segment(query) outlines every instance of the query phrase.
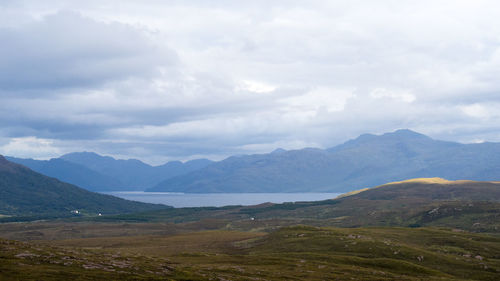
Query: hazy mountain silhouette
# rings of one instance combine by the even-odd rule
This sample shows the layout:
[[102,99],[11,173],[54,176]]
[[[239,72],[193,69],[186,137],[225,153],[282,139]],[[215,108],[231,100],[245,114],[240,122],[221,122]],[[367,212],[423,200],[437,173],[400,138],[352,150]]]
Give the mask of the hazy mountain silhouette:
[[125,185],[120,181],[112,177],[101,174],[86,167],[85,166],[73,163],[57,158],[49,160],[43,160],[23,159],[11,157],[4,157],[8,160],[25,166],[44,175],[57,178],[62,181],[84,187],[88,190],[96,191],[109,190],[119,190]]
[[399,130],[381,135],[364,134],[353,140],[326,150],[308,148],[299,150],[283,151],[276,153],[231,157],[185,175],[167,179],[147,191],[206,192],[305,192],[318,191],[343,192],[411,178],[422,178],[440,177],[452,180],[462,179],[479,180],[500,180],[500,143],[463,144],[436,140],[410,130]]
[[38,173],[24,166],[9,161],[0,155],[0,215],[37,217],[42,218],[46,216],[57,217],[71,216],[73,211],[78,210],[81,215],[114,214],[135,212],[166,208],[168,206],[134,202],[107,195],[100,194],[88,191],[78,187]]
[[209,165],[212,161],[205,159],[194,160],[183,163],[179,161],[172,161],[159,166],[152,166],[135,159],[123,160],[118,160],[108,156],[102,156],[92,152],[77,152],[64,155],[59,158],[55,158],[50,160],[43,160],[23,159],[11,157],[5,157],[10,161],[26,166],[42,174],[73,184],[80,186],[88,190],[97,191],[138,190],[143,190],[153,186],[166,179],[191,172]]

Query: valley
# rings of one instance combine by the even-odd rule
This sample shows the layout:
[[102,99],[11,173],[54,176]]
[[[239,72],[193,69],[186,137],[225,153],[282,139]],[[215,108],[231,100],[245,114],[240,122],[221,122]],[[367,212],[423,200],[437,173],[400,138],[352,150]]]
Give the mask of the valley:
[[[398,165],[415,161],[431,152],[420,153],[422,141],[426,146],[436,141],[409,131],[400,131],[388,135],[376,136],[362,136],[332,150],[359,157],[353,150],[368,149],[382,153],[390,147],[393,154],[402,159],[402,146],[410,158],[396,162],[355,164],[367,181],[334,198],[316,201],[299,200],[292,202],[245,205],[240,204],[217,207],[196,207],[174,208],[170,206],[137,202],[89,191],[48,176],[0,157],[0,279],[5,280],[224,280],[496,280],[500,277],[500,181],[451,180],[438,177],[403,179],[370,187],[365,184],[375,179],[369,175],[387,165],[400,169]],[[288,156],[305,152],[332,157],[332,152],[305,149],[296,151],[277,151],[267,155],[241,156],[209,164],[185,175],[193,178],[219,167],[231,168],[231,175],[218,172],[230,181],[233,176],[239,180],[231,186],[250,192],[257,191],[246,185],[248,178],[258,183],[265,179],[294,190],[279,178],[275,181],[265,170],[287,175],[287,170],[305,182],[309,181],[301,165],[318,168],[318,180],[324,172],[311,162],[305,162],[298,166]],[[109,166],[121,170],[114,164],[127,165],[137,162],[106,158],[99,170]],[[465,165],[459,161],[457,171],[480,169],[482,164]],[[102,157],[91,154],[74,154],[91,162]],[[241,171],[248,171],[248,165],[255,167],[257,175],[242,176]],[[447,143],[438,142],[439,151],[450,153]],[[392,143],[382,149],[374,148],[379,141]],[[496,150],[475,154],[478,159]],[[486,178],[496,178],[495,170],[491,170]],[[224,185],[217,185],[223,189],[207,189],[216,193],[224,190]],[[435,169],[436,174],[447,174],[446,170]],[[333,184],[340,184],[331,178],[323,177]],[[307,156],[318,161],[323,157]],[[311,181],[312,188],[320,182]],[[212,176],[206,175],[206,184]],[[181,180],[184,175],[172,179]]]
[[129,214],[64,218],[53,220],[0,224],[1,252],[0,274],[4,280],[39,280],[58,280],[71,277],[76,280],[112,279],[131,280],[404,280],[497,280],[500,274],[500,182],[449,181],[437,178],[402,181],[345,194],[333,199],[321,201],[239,206],[161,209]]
[[190,281],[406,281],[500,281],[500,16],[500,1],[391,1],[184,1],[132,0],[72,1],[0,1],[0,281],[144,281],[149,280]]

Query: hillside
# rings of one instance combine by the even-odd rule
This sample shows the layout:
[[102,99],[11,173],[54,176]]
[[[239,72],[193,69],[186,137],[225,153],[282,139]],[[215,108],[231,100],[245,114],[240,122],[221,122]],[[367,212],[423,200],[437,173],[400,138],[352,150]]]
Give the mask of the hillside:
[[12,157],[5,157],[10,161],[26,166],[35,171],[47,176],[54,177],[62,181],[70,183],[92,191],[106,191],[143,190],[155,185],[163,180],[188,173],[202,168],[213,162],[206,159],[199,159],[188,161],[184,163],[179,161],[171,161],[159,166],[152,166],[135,159],[123,160],[118,160],[108,156],[102,156],[95,153],[87,152],[79,152],[64,155],[59,158],[55,158],[50,160],[42,160],[24,159]]
[[229,206],[221,208],[185,208],[114,217],[109,219],[125,220],[182,222],[193,221],[202,221],[206,219],[217,219],[225,221],[231,221],[231,228],[239,230],[279,227],[287,225],[304,224],[319,226],[354,227],[375,226],[445,226],[479,232],[500,232],[500,182],[454,181],[433,178],[431,179],[418,179],[387,184],[380,186],[346,194],[330,200],[310,202],[300,202],[277,204],[268,203],[255,206]]
[[159,166],[152,166],[136,159],[131,159],[125,160],[117,159],[107,156],[102,156],[95,153],[87,152],[74,152],[59,157],[66,161],[84,166],[92,170],[117,179],[122,182],[127,189],[141,190],[153,186],[163,180],[188,173],[202,168],[210,164],[212,161],[205,159],[200,159],[189,161],[183,163],[179,161],[171,161]]
[[[226,231],[222,230],[156,235],[133,235],[92,238],[69,239],[23,242],[0,239],[0,279],[5,280],[205,280],[401,280],[498,280],[500,273],[500,237],[431,228],[412,229],[406,228],[335,228],[296,226],[282,228],[270,233]],[[79,225],[65,225],[78,231]]]
[[104,215],[126,213],[143,211],[167,208],[167,206],[141,203],[125,200],[111,196],[99,194],[87,191],[76,186],[62,182],[56,179],[45,176],[35,172],[24,166],[7,161],[3,156],[0,156],[0,215],[17,217],[21,216],[28,217],[66,217],[72,215],[72,211],[77,210],[83,215],[96,215],[100,213]]
[[199,193],[208,192],[344,192],[410,178],[421,178],[441,177],[453,180],[466,179],[482,181],[496,180],[500,179],[500,143],[463,144],[436,140],[409,130],[399,130],[395,132],[378,135],[366,134],[335,147],[326,150],[309,148],[265,154],[234,156],[187,174],[165,180],[147,191],[163,191]]
[[100,278],[127,280],[248,280],[252,279],[271,280],[499,280],[500,273],[500,182],[450,181],[438,178],[420,178],[386,184],[344,195],[332,200],[249,206],[229,206],[221,208],[193,208],[169,209],[126,215],[87,218],[83,221],[66,221],[6,224],[0,224],[0,237],[28,241],[20,242],[0,239],[0,276],[13,279],[58,280],[77,275],[82,280],[92,280]]
[[73,184],[84,188],[91,191],[121,190],[124,185],[122,182],[112,177],[101,174],[82,165],[63,160],[64,159],[56,158],[49,160],[43,160],[23,159],[11,157],[4,157],[9,161],[23,165],[37,172],[50,177],[55,177],[61,181]]

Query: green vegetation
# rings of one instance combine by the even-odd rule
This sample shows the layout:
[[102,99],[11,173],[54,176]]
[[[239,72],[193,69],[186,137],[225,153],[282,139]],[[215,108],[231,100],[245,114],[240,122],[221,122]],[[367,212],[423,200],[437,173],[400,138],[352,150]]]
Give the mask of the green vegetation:
[[122,255],[118,253],[107,253],[96,251],[77,249],[72,249],[50,246],[0,239],[0,280],[7,280],[131,280],[204,280],[200,277],[174,268],[169,260],[162,258],[156,258],[137,255]]
[[500,280],[500,182],[447,181],[435,178],[396,182],[342,196],[331,200],[277,204],[268,203],[255,206],[229,206],[221,208],[191,208],[154,210],[129,214],[67,218],[49,221],[0,224],[0,236],[8,240],[0,240],[0,279],[5,280],[56,280],[72,278],[78,280],[346,280]]
[[328,200],[311,202],[301,202],[278,204],[264,204],[246,207],[242,206],[229,206],[222,208],[194,208],[168,209],[141,213],[94,218],[91,220],[103,222],[117,221],[138,222],[162,222],[179,223],[197,221],[210,218],[230,222],[226,228],[235,230],[272,229],[283,226],[298,224],[305,224],[315,226],[353,227],[372,226],[400,226],[404,227],[443,226],[478,232],[485,232],[496,233],[500,232],[500,184],[496,182],[448,181],[433,179],[421,179],[389,184]]
[[23,166],[7,161],[0,155],[0,214],[11,216],[0,218],[0,221],[17,221],[43,219],[51,219],[63,217],[82,216],[96,216],[100,213],[104,215],[111,214],[128,213],[167,208],[167,206],[142,203],[130,201],[107,195],[90,192],[77,187],[37,173]]
[[500,273],[500,237],[434,228],[356,228],[352,229],[338,228],[323,228],[304,226],[295,226],[280,229],[269,234],[262,233],[229,231],[211,231],[165,235],[106,237],[38,241],[27,243],[0,240],[0,260],[0,271],[4,280],[56,280],[70,277],[78,280],[113,279],[153,280],[157,279],[190,280],[322,280],[441,280],[498,280]]

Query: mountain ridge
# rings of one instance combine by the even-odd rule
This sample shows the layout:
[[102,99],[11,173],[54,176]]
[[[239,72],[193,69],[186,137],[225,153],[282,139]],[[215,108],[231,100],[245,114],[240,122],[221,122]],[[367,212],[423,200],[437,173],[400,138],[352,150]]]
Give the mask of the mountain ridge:
[[78,152],[66,154],[58,158],[43,161],[37,160],[8,158],[11,160],[28,166],[36,171],[77,185],[93,191],[139,190],[195,193],[272,192],[345,192],[410,178],[431,177],[440,177],[452,180],[463,178],[474,180],[500,180],[500,143],[489,142],[474,144],[464,144],[433,139],[423,134],[406,129],[401,129],[380,135],[364,134],[333,147],[325,149],[313,148],[306,148],[295,150],[276,149],[270,153],[232,156],[217,162],[201,159],[184,162],[171,161],[159,166],[152,166],[135,159],[123,160],[97,154],[93,152]]
[[124,184],[118,180],[90,169],[82,165],[66,161],[59,158],[55,158],[48,160],[39,160],[16,158],[7,156],[6,158],[10,161],[26,166],[44,175],[54,177],[62,181],[85,187],[85,189],[92,191],[99,191],[109,189],[120,189]]
[[411,178],[430,177],[441,177],[453,180],[463,178],[474,180],[500,180],[500,143],[466,144],[437,140],[410,130],[405,129],[379,135],[365,134],[334,147],[326,149],[307,149],[283,151],[279,153],[260,154],[232,157],[212,164],[202,169],[184,175],[170,178],[145,191],[162,191],[199,193],[212,192],[345,192],[358,189]]
[[10,216],[24,216],[36,218],[51,217],[66,217],[71,216],[73,212],[77,211],[83,215],[116,214],[143,211],[166,208],[169,206],[154,204],[150,204],[131,201],[126,200],[112,196],[95,193],[41,174],[19,164],[11,162],[0,155],[0,214]]
[[113,157],[100,155],[94,152],[75,152],[63,155],[58,158],[53,158],[49,160],[43,160],[25,159],[13,157],[7,157],[8,160],[28,167],[44,175],[57,178],[62,181],[77,185],[91,191],[130,191],[143,190],[156,184],[168,178],[184,174],[209,165],[212,161],[205,159],[198,159],[187,161],[183,163],[179,161],[171,161],[162,165],[152,166],[136,159],[114,159]]

